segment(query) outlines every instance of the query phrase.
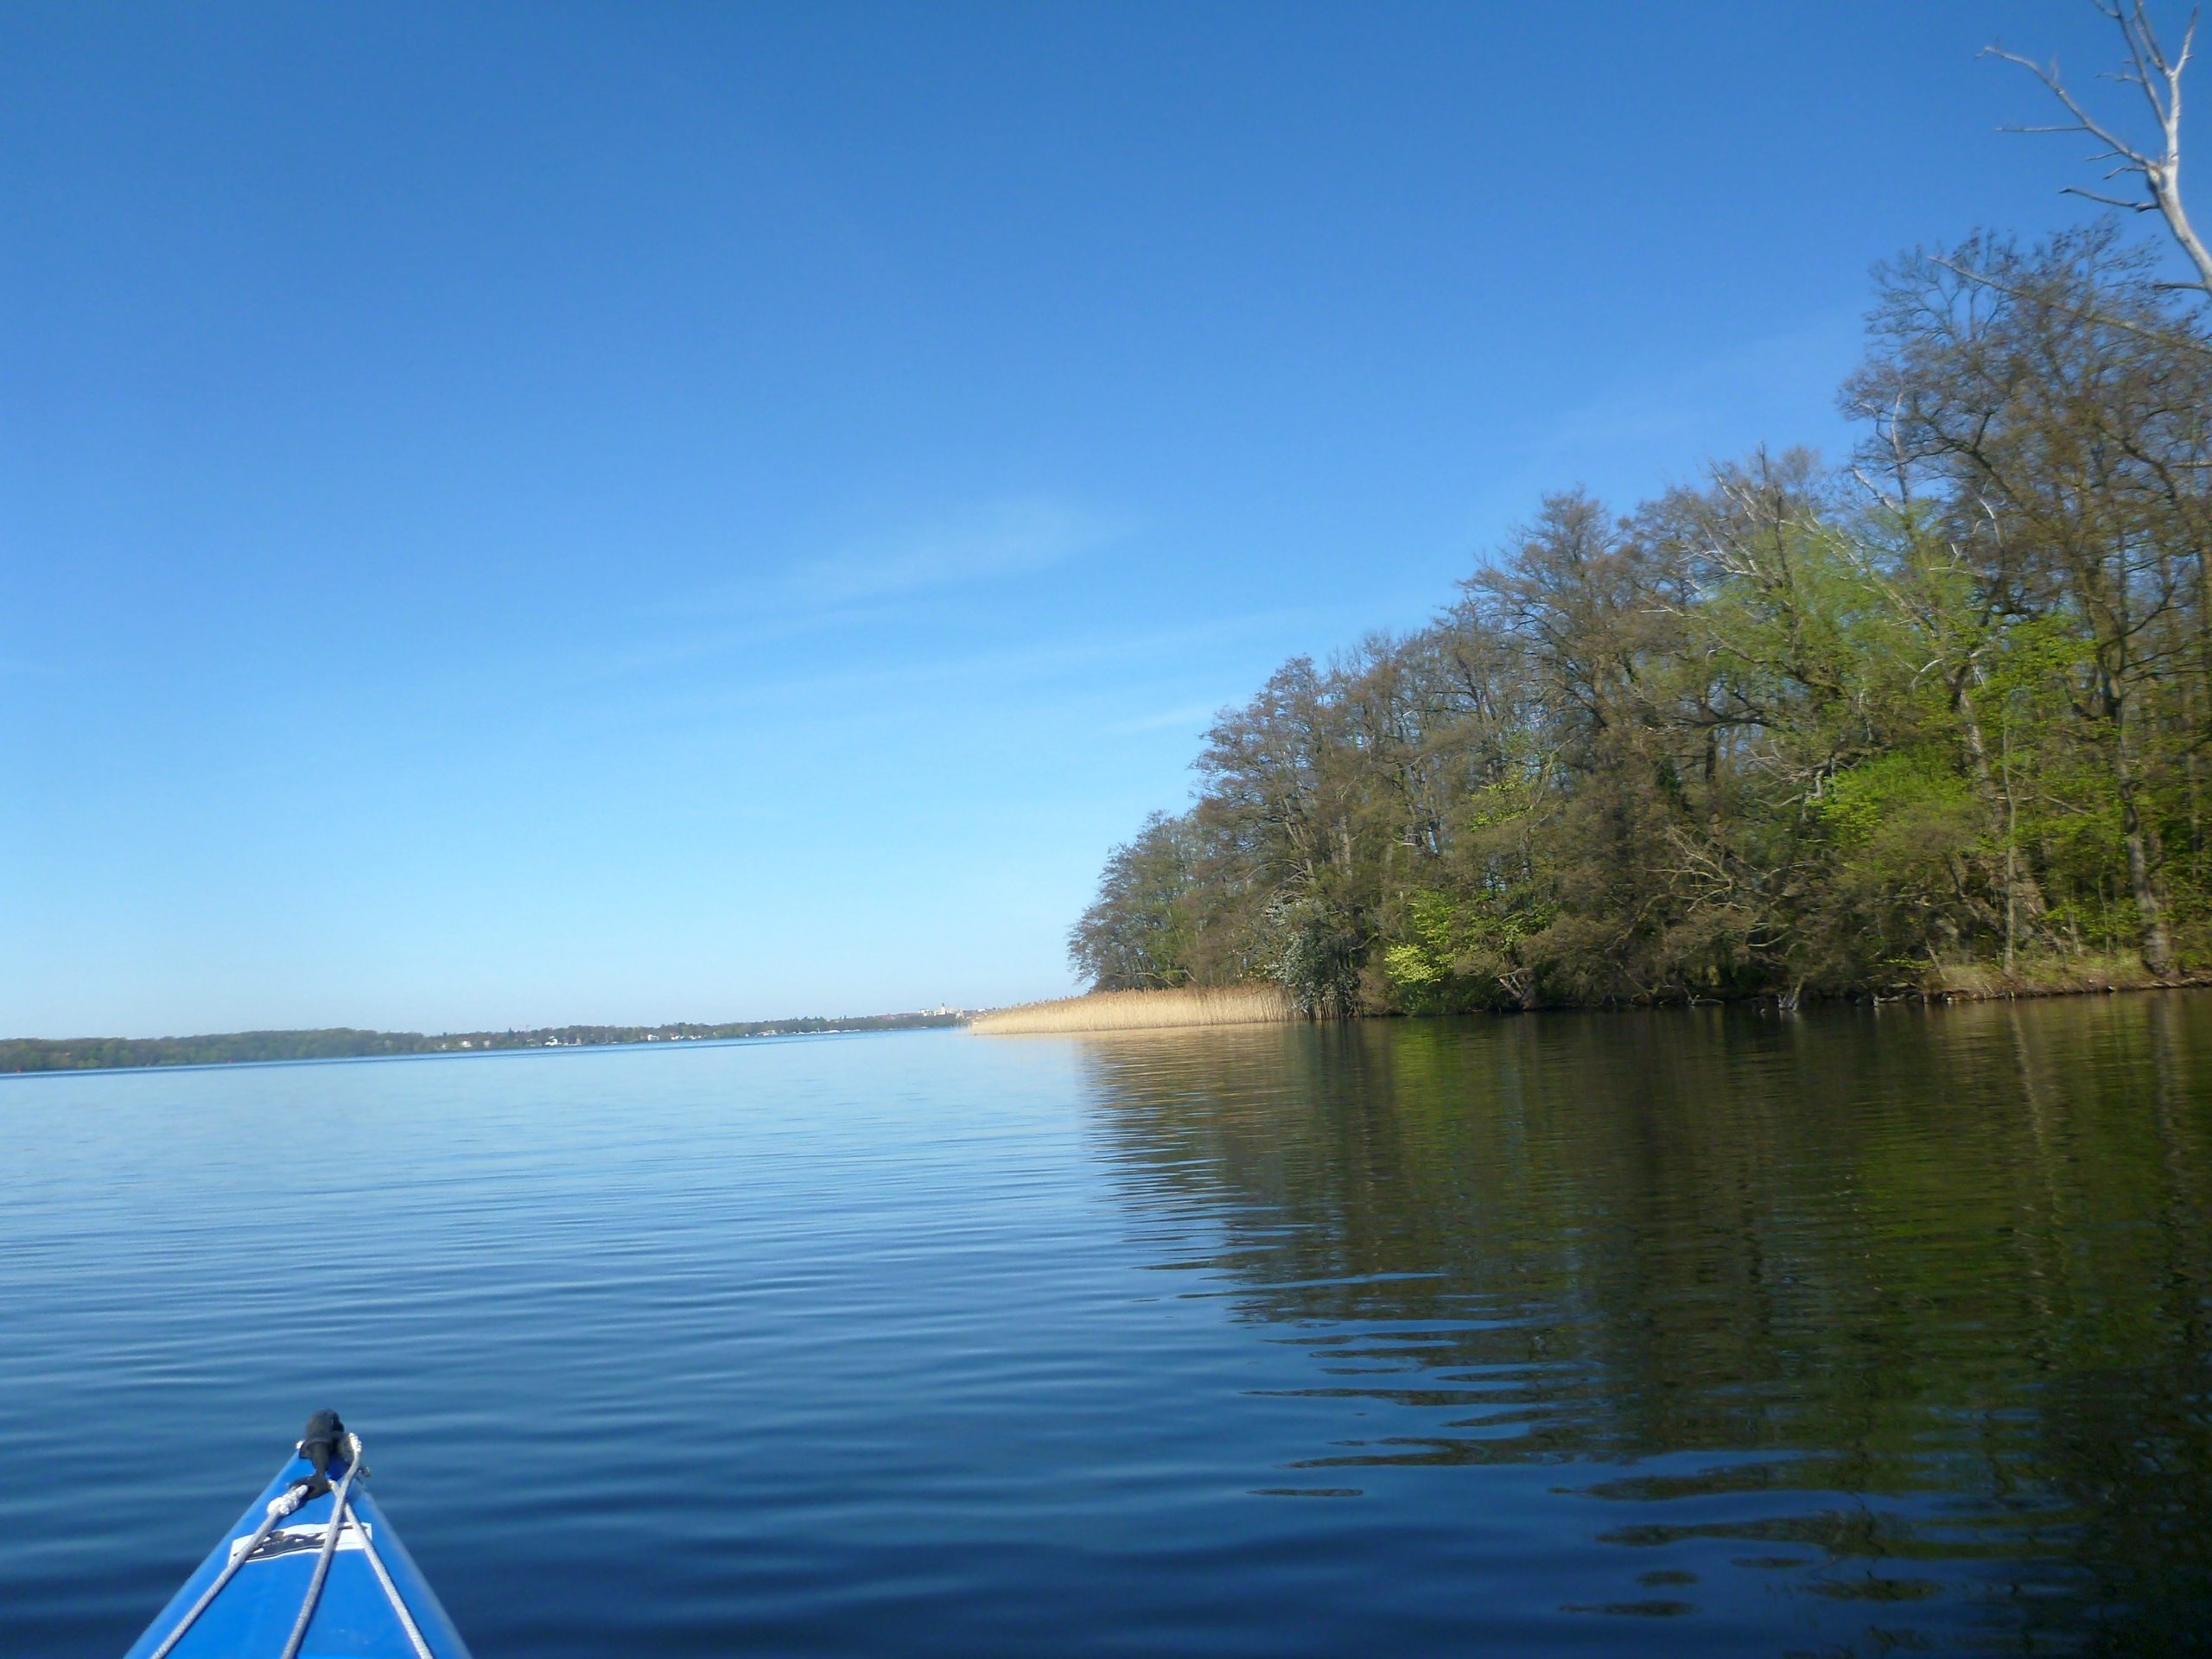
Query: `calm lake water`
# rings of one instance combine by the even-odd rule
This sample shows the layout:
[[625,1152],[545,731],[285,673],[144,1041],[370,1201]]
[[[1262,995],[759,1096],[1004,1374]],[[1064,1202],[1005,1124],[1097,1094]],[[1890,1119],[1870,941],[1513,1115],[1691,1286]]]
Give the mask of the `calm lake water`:
[[677,1655],[2149,1653],[2202,1650],[2212,1605],[2212,995],[1952,1008],[1563,1016],[1076,1039],[914,1035],[0,1080],[0,1650],[16,1656],[118,1653],[276,1465],[310,1409],[334,1404],[366,1438],[380,1497],[480,1657]]

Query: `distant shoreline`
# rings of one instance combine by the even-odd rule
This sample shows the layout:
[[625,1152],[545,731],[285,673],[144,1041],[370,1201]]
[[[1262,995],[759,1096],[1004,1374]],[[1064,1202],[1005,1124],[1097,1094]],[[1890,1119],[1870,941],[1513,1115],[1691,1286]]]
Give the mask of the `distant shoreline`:
[[[636,1046],[967,1027],[984,1035],[1185,1029],[1307,1020],[1278,986],[1262,984],[1100,992],[993,1010],[944,1009],[860,1016],[802,1016],[781,1020],[714,1024],[677,1022],[650,1027],[577,1026],[429,1034],[344,1028],[254,1032],[149,1039],[0,1039],[0,1076],[156,1070]],[[1959,970],[1920,985],[1874,993],[1807,995],[1806,1003],[1938,1003],[2035,999],[2146,991],[2212,988],[2212,973],[2186,972],[2159,980],[2127,960],[2079,963],[2072,971],[2007,978],[1993,971]],[[1529,1009],[1470,1008],[1461,1014],[1618,1011],[1726,1004],[1791,1006],[1788,996],[1768,992],[1747,995],[1543,1004]],[[1377,1010],[1356,1018],[1401,1018],[1403,1014]]]
[[[1393,1010],[1368,1010],[1348,1017],[1361,1020],[1557,1013],[1619,1012],[1719,1006],[1795,1007],[1802,1005],[1975,1002],[2212,988],[2212,974],[2187,972],[2158,979],[2128,962],[2084,963],[2067,972],[2006,977],[1994,971],[1958,970],[1920,986],[1853,993],[1812,993],[1798,997],[1772,991],[1730,996],[1649,998],[1540,1004],[1528,1008],[1480,1007],[1407,1014]],[[1308,1020],[1280,988],[1267,984],[1100,992],[976,1014],[966,1021],[971,1030],[985,1036],[1205,1028]]]
[[441,1033],[389,1033],[349,1028],[252,1032],[148,1039],[93,1038],[0,1039],[0,1075],[191,1067],[501,1052],[745,1039],[770,1037],[949,1028],[968,1017],[963,1010],[944,1010],[844,1017],[800,1016],[780,1020],[713,1024],[676,1022],[653,1026],[580,1026]]

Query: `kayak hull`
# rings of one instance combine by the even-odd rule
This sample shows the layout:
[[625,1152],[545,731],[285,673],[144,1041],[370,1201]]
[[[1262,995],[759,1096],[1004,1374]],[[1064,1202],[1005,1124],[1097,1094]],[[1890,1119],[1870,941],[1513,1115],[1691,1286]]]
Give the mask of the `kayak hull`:
[[[425,1649],[432,1659],[470,1659],[467,1647],[360,1478],[348,1493],[346,1517],[300,1653],[300,1659],[420,1659]],[[295,1624],[327,1533],[336,1496],[334,1490],[310,1501],[281,1520],[170,1650],[168,1659],[278,1659]],[[183,1585],[127,1655],[125,1659],[149,1659],[264,1521],[268,1503],[314,1471],[304,1459],[295,1456],[278,1473]],[[404,1603],[423,1645],[419,1649],[393,1605],[394,1593]],[[391,1582],[389,1592],[375,1570],[370,1546]],[[342,1464],[329,1469],[334,1485],[343,1478]]]

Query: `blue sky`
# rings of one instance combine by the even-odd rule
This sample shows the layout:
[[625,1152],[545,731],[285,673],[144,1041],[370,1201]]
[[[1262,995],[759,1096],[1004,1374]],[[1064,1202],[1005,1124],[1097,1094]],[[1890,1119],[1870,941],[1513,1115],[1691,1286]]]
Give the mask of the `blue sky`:
[[1993,131],[2043,114],[2025,79],[1974,54],[1993,37],[2089,72],[2115,54],[2086,3],[1834,3],[1819,5],[35,7],[0,13],[0,1034],[141,1033],[340,1023],[422,1029],[996,1003],[1071,988],[1061,943],[1107,849],[1154,807],[1179,805],[1206,720],[1284,659],[1420,622],[1545,490],[1582,483],[1625,503],[1762,441],[1844,446],[1833,389],[1854,359],[1872,262],[1988,223],[2037,231],[2066,221],[2076,145]]

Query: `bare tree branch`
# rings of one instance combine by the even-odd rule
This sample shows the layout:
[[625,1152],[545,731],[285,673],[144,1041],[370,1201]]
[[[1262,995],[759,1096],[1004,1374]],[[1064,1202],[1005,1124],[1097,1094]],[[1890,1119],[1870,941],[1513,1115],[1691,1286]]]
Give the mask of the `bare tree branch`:
[[[2081,307],[2055,297],[2050,302],[2086,322],[2111,327],[2141,339],[2171,344],[2178,342],[2201,353],[2211,348],[2190,333],[2149,328],[2128,318],[2092,308]],[[2024,289],[1988,271],[1943,256],[1929,255],[1928,263],[1955,274],[1963,281],[2018,301],[2031,297]],[[2164,284],[2194,292],[2202,290],[2198,283]]]
[[[2077,187],[2065,187],[2061,194],[2075,195],[2101,204],[2137,212],[2157,212],[2157,203],[2126,200]],[[2196,284],[2183,284],[2179,286],[2195,287]]]
[[2126,200],[2071,186],[2064,192],[2108,206],[2161,213],[2174,239],[2196,268],[2198,280],[2187,285],[2212,302],[2212,252],[2191,223],[2184,205],[2181,188],[2183,79],[2192,54],[2198,18],[2193,11],[2176,53],[2170,55],[2158,37],[2144,0],[2095,0],[2097,10],[2118,28],[2127,55],[2123,67],[2103,77],[2140,89],[2158,133],[2157,143],[2150,149],[2139,148],[2088,111],[2063,83],[2055,60],[2047,66],[1993,45],[1983,54],[2021,67],[2035,76],[2073,118],[2069,124],[2014,129],[2022,132],[2083,132],[2107,147],[2092,161],[2113,160],[2120,164],[2104,176],[2109,179],[2132,174],[2142,180],[2148,200]]

